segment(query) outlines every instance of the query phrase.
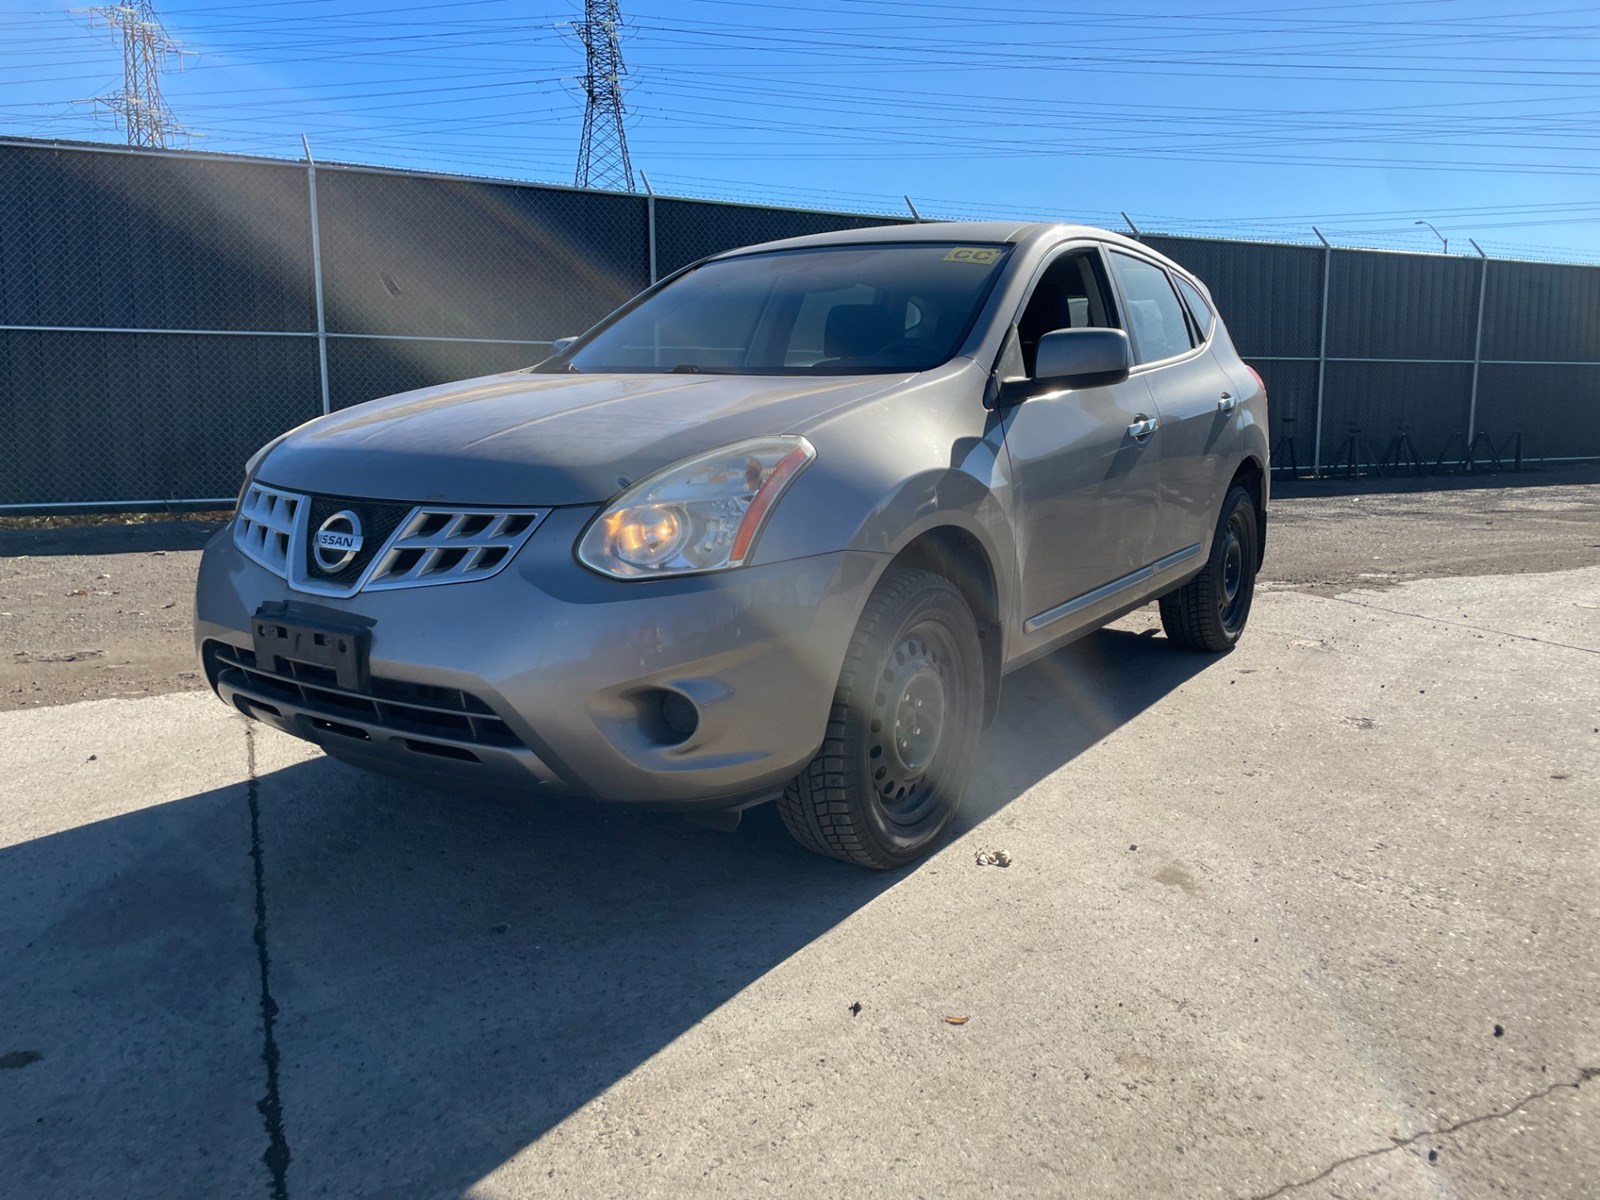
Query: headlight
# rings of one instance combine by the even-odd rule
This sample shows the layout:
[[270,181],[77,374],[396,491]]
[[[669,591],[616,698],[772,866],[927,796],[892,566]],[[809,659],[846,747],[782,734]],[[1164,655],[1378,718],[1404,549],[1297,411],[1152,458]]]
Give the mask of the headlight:
[[586,565],[612,577],[627,579],[708,572],[736,567],[745,562],[763,523],[786,488],[816,454],[804,437],[785,436],[747,440],[677,463],[635,484],[591,524],[578,546],[578,558]]

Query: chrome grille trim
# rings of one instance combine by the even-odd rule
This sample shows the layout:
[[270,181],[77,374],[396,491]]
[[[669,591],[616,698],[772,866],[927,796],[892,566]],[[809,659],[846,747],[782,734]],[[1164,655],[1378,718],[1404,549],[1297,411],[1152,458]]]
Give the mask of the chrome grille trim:
[[290,556],[297,542],[299,519],[305,505],[305,496],[252,482],[248,486],[235,518],[233,541],[244,555],[281,578],[287,578]]
[[502,570],[542,522],[550,510],[511,510],[417,507],[382,549],[362,586],[366,590],[427,586],[487,578]]
[[[489,578],[504,569],[552,510],[548,509],[420,505],[412,507],[381,546],[359,578],[350,583],[331,583],[307,571],[305,549],[314,496],[251,482],[235,517],[233,541],[242,554],[289,583],[294,590],[322,596],[349,597],[365,590],[388,590],[474,581]],[[351,500],[355,504],[391,504],[394,502]]]

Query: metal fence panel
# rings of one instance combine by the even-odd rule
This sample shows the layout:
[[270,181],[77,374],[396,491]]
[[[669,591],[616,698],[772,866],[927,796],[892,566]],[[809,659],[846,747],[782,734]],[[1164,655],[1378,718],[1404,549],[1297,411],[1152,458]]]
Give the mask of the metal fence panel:
[[[1287,437],[1293,437],[1295,458],[1299,467],[1310,468],[1315,446],[1316,414],[1317,365],[1315,361],[1273,360],[1250,362],[1261,376],[1269,398],[1269,416],[1271,432],[1275,445]],[[1289,467],[1287,461],[1279,465]]]
[[1203,239],[1145,236],[1142,241],[1190,270],[1206,283],[1238,347],[1253,355],[1279,357],[1317,357],[1319,347],[1322,285],[1323,252],[1320,248],[1233,243]]
[[[1358,429],[1380,458],[1392,439],[1403,431],[1409,434],[1420,456],[1432,462],[1457,432],[1467,427],[1472,364],[1389,362],[1330,362],[1327,368],[1323,423],[1323,463],[1332,466],[1348,460],[1339,450],[1353,428]],[[1373,461],[1364,455],[1358,461]]]
[[546,339],[581,332],[648,284],[645,198],[319,166],[317,176],[327,327],[330,332],[481,338]]
[[1513,434],[1521,431],[1524,458],[1600,457],[1600,365],[1486,364],[1481,369],[1478,402],[1478,427],[1488,434],[1497,447],[1505,447]]
[[1437,256],[1337,250],[1332,253],[1327,353],[1332,357],[1372,357],[1406,359],[1473,359],[1481,267],[1478,260]]
[[[655,278],[701,257],[748,244],[826,231],[903,224],[906,219],[600,192],[339,165],[316,166],[317,220],[310,211],[311,164],[190,153],[2,140],[0,160],[0,507],[207,499],[232,494],[244,458],[270,436],[319,412],[410,389],[526,366],[548,353],[548,339],[581,332]],[[1300,465],[1340,463],[1349,426],[1360,427],[1374,458],[1402,428],[1430,461],[1476,428],[1500,447],[1520,428],[1527,458],[1600,455],[1600,268],[1485,260],[1150,235],[1143,239],[1207,280],[1242,355],[1263,373],[1271,398],[1275,448],[1292,436]],[[322,283],[326,337],[318,336],[317,283]],[[1481,315],[1482,365],[1473,369]]]
[[341,337],[329,340],[329,371],[332,408],[339,409],[394,394],[532,365],[550,354],[547,346],[424,340]]
[[0,459],[0,506],[231,497],[237,492],[245,459],[254,448],[317,414],[315,340],[301,337],[0,331],[0,429],[7,431]]
[[0,325],[243,330],[296,330],[313,328],[309,211],[304,171],[290,164],[220,162],[175,156],[118,154],[0,146]]
[[832,231],[909,223],[892,217],[858,216],[678,199],[656,199],[656,258],[659,277],[706,256],[753,244]]
[[1600,362],[1600,269],[1559,264],[1492,261],[1488,270],[1483,355],[1488,359],[1501,359]]

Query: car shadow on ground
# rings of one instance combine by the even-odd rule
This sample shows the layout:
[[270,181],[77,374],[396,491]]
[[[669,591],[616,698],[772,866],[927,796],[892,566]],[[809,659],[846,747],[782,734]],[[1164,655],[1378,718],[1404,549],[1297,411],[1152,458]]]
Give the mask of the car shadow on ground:
[[[809,856],[788,839],[772,807],[752,812],[735,834],[718,833],[672,818],[579,806],[539,806],[441,796],[318,759],[263,773],[257,782],[263,907],[279,1081],[272,1097],[260,1053],[243,1061],[219,1043],[208,1071],[246,1077],[264,1105],[254,1157],[267,1150],[275,1100],[281,1104],[280,1167],[290,1195],[464,1196],[485,1176],[750,985],[903,879]],[[60,955],[80,955],[74,988],[101,989],[109,1006],[144,1006],[161,1021],[194,1022],[205,1009],[171,1002],[175,975],[195,989],[255,987],[253,949],[226,968],[130,950],[127,938],[172,937],[175,926],[225,919],[240,929],[254,896],[247,846],[238,846],[238,887],[225,896],[171,887],[186,854],[249,803],[249,788],[237,784],[0,851],[0,871],[27,870],[36,886],[76,894],[68,915],[3,966],[19,981]],[[1176,650],[1162,638],[1105,630],[1010,677],[997,723],[988,731],[958,833],[972,828],[1217,660]],[[193,1139],[207,1124],[195,1098],[160,1096],[167,1120],[143,1127],[138,1154],[148,1163],[187,1157],[165,1139]],[[107,861],[107,847],[149,847],[112,882],[80,878],[84,864]],[[134,897],[172,909],[148,922],[115,911]],[[180,1086],[147,1061],[143,1096]],[[83,936],[97,909],[105,930],[124,930],[119,938]],[[83,1030],[64,1027],[44,1035],[81,1039]],[[857,997],[841,981],[840,1014]],[[186,1194],[167,1176],[162,1194]],[[649,1121],[672,1121],[670,1103]]]

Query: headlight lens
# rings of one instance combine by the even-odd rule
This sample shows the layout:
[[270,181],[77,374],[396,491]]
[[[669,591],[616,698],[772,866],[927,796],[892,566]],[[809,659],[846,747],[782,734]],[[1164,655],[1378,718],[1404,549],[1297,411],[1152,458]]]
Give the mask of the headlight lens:
[[631,579],[714,571],[737,567],[746,560],[763,523],[786,488],[816,454],[804,437],[785,436],[747,440],[676,464],[635,484],[591,524],[578,546],[578,558],[589,567],[616,578]]

